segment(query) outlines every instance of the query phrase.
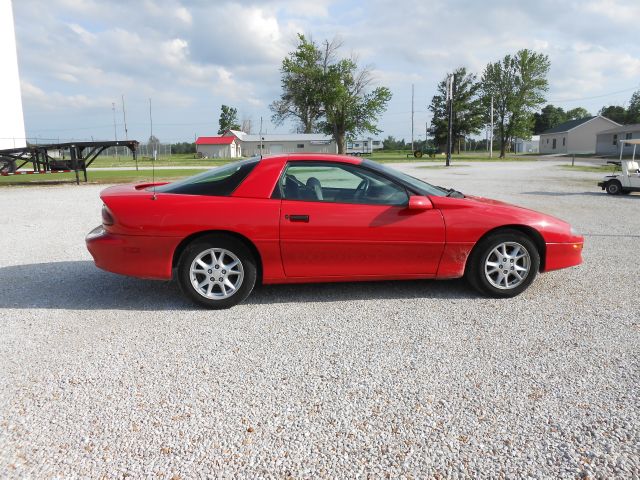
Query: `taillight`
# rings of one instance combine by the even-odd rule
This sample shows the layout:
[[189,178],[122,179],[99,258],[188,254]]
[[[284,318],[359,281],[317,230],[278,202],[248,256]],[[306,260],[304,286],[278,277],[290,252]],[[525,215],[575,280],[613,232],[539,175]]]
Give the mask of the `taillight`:
[[103,225],[105,225],[109,226],[114,224],[114,219],[111,213],[105,204],[104,206],[103,204],[102,211],[102,221]]

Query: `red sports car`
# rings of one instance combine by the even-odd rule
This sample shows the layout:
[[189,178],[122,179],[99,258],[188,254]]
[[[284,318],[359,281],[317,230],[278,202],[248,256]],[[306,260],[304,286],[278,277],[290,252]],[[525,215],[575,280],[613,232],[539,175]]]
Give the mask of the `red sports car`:
[[347,156],[312,154],[288,154],[237,161],[173,183],[143,184],[111,187],[103,191],[102,224],[87,235],[86,244],[98,267],[109,271],[143,278],[169,280],[175,275],[183,292],[194,301],[209,308],[228,308],[246,299],[258,281],[264,284],[466,277],[471,285],[484,294],[497,297],[513,297],[528,288],[538,272],[580,265],[583,240],[566,222],[541,213],[435,186],[375,162]]

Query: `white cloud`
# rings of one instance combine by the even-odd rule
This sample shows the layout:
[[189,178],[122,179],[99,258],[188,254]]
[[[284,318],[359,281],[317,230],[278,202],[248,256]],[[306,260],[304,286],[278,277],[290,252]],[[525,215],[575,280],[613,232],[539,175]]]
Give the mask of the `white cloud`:
[[[551,62],[549,99],[568,101],[564,107],[584,106],[594,112],[605,104],[625,101],[632,92],[575,102],[571,100],[607,94],[637,85],[640,78],[640,47],[636,39],[639,0],[569,0],[559,9],[555,0],[523,1],[501,0],[478,2],[471,0],[374,0],[358,2],[279,0],[187,0],[142,0],[134,5],[126,0],[22,0],[14,5],[28,129],[51,128],[49,117],[41,112],[56,110],[65,128],[86,124],[82,113],[104,108],[108,118],[111,103],[124,94],[132,106],[132,116],[144,116],[144,106],[151,96],[167,123],[186,123],[210,118],[213,132],[221,103],[231,103],[247,116],[270,118],[268,105],[280,91],[279,67],[284,56],[294,48],[297,32],[310,35],[317,41],[338,37],[343,40],[343,54],[356,53],[361,64],[372,64],[378,84],[389,86],[395,96],[380,124],[387,134],[408,137],[407,119],[402,116],[410,107],[411,84],[415,84],[417,121],[427,121],[426,106],[444,74],[461,65],[479,74],[487,63],[524,47],[548,54]],[[164,135],[192,137],[192,126],[175,126]],[[34,32],[32,19],[37,17],[40,27]]]

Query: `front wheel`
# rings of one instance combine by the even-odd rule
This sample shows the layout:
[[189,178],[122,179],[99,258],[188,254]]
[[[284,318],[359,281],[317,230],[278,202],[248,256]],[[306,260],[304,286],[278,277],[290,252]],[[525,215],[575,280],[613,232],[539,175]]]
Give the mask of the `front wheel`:
[[533,281],[539,269],[540,263],[540,255],[534,243],[526,235],[514,230],[505,230],[488,236],[477,244],[468,261],[466,275],[468,281],[478,291],[486,295],[494,297],[513,297],[524,291]]
[[240,241],[230,237],[224,236],[210,235],[196,240],[186,248],[180,257],[177,274],[180,287],[184,294],[196,303],[211,309],[220,309],[229,308],[243,301],[252,291],[256,281],[257,272],[255,259],[249,249]]
[[620,182],[616,181],[609,181],[606,186],[606,190],[608,194],[612,195],[616,195],[620,194],[622,189],[621,186]]

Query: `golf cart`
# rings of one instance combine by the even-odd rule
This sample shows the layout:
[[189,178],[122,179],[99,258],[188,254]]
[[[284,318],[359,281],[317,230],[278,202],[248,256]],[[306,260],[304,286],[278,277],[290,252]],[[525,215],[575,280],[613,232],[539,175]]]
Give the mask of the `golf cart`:
[[[597,184],[599,186],[609,194],[613,195],[622,194],[628,194],[632,192],[640,192],[640,167],[639,163],[635,158],[636,152],[636,148],[640,143],[640,139],[632,139],[628,140],[619,140],[620,146],[620,161],[608,161],[607,163],[612,164],[616,166],[613,175],[606,176],[605,179]],[[633,145],[633,151],[631,159],[622,159],[625,144]],[[619,173],[615,173],[618,168],[622,171]]]

